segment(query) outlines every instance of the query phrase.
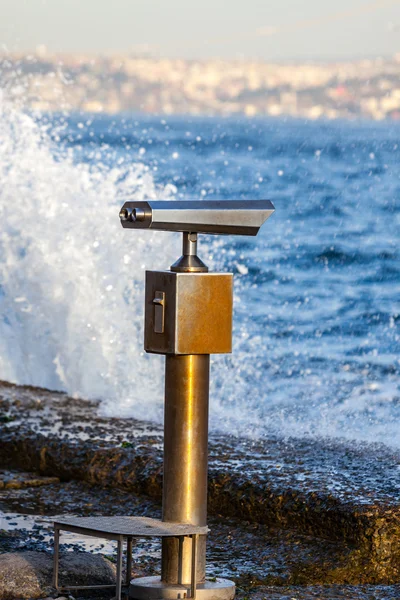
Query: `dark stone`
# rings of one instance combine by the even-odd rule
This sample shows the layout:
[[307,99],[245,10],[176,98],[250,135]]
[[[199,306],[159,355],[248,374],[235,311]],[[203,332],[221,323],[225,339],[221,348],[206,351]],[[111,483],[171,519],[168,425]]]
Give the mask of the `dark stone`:
[[[52,558],[49,554],[29,551],[17,553],[6,553],[0,555],[0,600],[35,599],[51,596],[55,589],[51,586],[53,567]],[[83,553],[68,553],[60,557],[60,585],[106,585],[115,583],[115,568],[113,564],[102,556]]]
[[246,590],[238,590],[236,596],[237,600],[245,600],[249,598],[253,600],[342,600],[346,599],[351,600],[396,600],[400,598],[400,586],[350,586],[329,585],[325,586],[308,586],[300,587],[296,586],[274,587],[270,586],[266,587],[253,588]]
[[5,489],[16,489],[38,487],[45,485],[50,485],[59,481],[58,477],[47,477],[24,472],[12,472],[0,470],[0,490]]
[[[394,583],[399,580],[400,562],[400,489],[399,476],[400,454],[386,447],[329,440],[301,439],[284,440],[275,438],[256,442],[219,436],[210,436],[209,507],[211,514],[234,518],[289,532],[337,543],[343,547],[342,560],[336,560],[336,568],[322,569],[327,583]],[[64,480],[79,480],[145,495],[160,503],[162,479],[162,432],[159,427],[132,419],[108,419],[97,416],[97,404],[43,390],[0,384],[0,408],[13,418],[7,423],[0,424],[0,461],[5,466],[28,469],[46,475],[57,476]],[[298,565],[297,581],[307,578],[307,570]],[[54,434],[55,424],[60,433]]]

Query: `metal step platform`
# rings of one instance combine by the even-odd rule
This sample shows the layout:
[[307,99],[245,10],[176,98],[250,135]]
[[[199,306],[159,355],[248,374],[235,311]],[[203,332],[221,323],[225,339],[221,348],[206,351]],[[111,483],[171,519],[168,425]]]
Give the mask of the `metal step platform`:
[[[53,521],[54,527],[54,555],[53,586],[59,591],[78,589],[98,589],[114,587],[109,585],[95,586],[59,586],[58,576],[59,566],[59,548],[61,531],[66,531],[84,535],[116,541],[118,545],[117,556],[116,591],[116,600],[122,600],[122,562],[124,541],[127,545],[127,565],[125,579],[125,585],[129,586],[132,563],[132,538],[178,538],[181,542],[178,547],[183,548],[183,538],[188,537],[192,538],[192,574],[190,588],[190,595],[186,598],[196,598],[196,577],[197,545],[199,535],[206,535],[209,531],[208,526],[200,526],[171,522],[166,522],[156,519],[145,517],[116,516],[110,517],[70,517],[66,516]],[[179,556],[180,562],[183,556]]]

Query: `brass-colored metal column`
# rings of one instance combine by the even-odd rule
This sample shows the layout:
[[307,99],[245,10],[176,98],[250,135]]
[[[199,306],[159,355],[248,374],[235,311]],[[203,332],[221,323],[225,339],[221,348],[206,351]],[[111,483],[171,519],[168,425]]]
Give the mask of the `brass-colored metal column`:
[[[164,445],[163,517],[163,521],[171,521],[201,525],[207,525],[207,492],[209,383],[210,355],[166,355]],[[182,565],[179,564],[179,544],[178,539],[163,540],[162,553],[162,581],[169,584],[190,583],[191,573],[191,540],[186,537],[182,554]],[[197,583],[205,580],[205,566],[206,536],[200,536],[197,555]]]
[[[256,235],[262,225],[275,209],[270,201],[212,200],[172,201],[164,200],[126,201],[119,213],[123,228],[183,232],[182,256],[172,265],[169,271],[146,271],[144,348],[145,352],[166,355],[163,508],[163,520],[203,527],[202,532],[207,531],[208,424],[210,355],[231,353],[232,349],[232,324],[233,276],[229,273],[208,273],[208,268],[197,255],[197,233],[248,235]],[[162,547],[162,577],[137,577],[130,584],[130,596],[136,600],[176,600],[189,597],[205,600],[234,600],[235,584],[221,577],[209,582],[205,578],[206,535],[194,542],[192,555],[192,540],[188,538],[164,539]]]

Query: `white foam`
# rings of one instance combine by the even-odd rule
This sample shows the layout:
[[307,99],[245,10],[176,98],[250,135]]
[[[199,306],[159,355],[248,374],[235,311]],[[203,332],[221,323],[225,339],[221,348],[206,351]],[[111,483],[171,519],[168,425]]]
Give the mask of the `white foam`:
[[120,228],[118,211],[122,198],[166,198],[174,192],[173,186],[159,187],[142,164],[133,161],[128,167],[106,168],[102,165],[92,168],[85,164],[74,164],[71,156],[57,154],[57,148],[52,146],[44,130],[31,117],[14,109],[3,101],[0,105],[0,257],[0,378],[18,383],[65,390],[72,395],[103,399],[106,411],[115,415],[134,411],[137,416],[158,419],[162,389],[162,358],[151,357],[151,376],[148,376],[149,360],[142,351],[142,316],[144,269],[166,267],[174,261],[179,252],[179,240],[167,234],[161,236],[151,232],[133,236]]

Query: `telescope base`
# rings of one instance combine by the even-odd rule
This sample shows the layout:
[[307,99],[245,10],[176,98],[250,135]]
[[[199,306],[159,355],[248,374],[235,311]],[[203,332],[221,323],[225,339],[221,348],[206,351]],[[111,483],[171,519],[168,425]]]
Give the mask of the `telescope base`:
[[[190,584],[169,584],[163,583],[159,577],[143,577],[143,578],[132,579],[129,590],[129,597],[138,600],[166,599],[171,600],[182,600],[185,598],[190,598]],[[235,593],[235,583],[229,580],[220,578],[216,578],[216,580],[199,583],[196,587],[196,598],[199,600],[233,600]]]

